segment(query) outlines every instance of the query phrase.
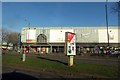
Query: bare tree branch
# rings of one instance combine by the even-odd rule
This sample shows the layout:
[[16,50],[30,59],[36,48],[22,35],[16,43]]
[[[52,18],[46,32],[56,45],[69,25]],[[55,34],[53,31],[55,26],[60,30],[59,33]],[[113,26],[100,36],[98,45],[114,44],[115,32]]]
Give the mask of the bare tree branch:
[[113,12],[120,12],[120,0],[118,3],[117,1],[113,7],[111,7],[111,8]]

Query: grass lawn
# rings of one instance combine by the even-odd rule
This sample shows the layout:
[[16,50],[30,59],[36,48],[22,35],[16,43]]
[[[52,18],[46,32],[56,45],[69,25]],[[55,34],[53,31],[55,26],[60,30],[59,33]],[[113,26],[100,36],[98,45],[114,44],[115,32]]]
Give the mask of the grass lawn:
[[[32,56],[27,56],[26,61],[24,62],[21,61],[21,56],[23,55],[16,55],[18,56],[11,54],[12,55],[8,54],[10,55],[7,54],[6,56],[6,54],[2,56],[3,62],[2,60],[3,66],[5,65],[10,66],[8,65],[15,67],[23,68],[28,70],[45,71],[51,71],[63,74],[63,73],[76,74],[86,74],[96,76],[103,76],[107,77],[116,78],[118,77],[118,65],[106,65],[94,63],[91,63],[87,62],[89,63],[80,62],[76,61],[78,62],[72,67],[68,67],[70,66],[66,65],[59,61],[52,59],[54,60],[50,60],[44,57],[39,56],[37,57],[38,56],[30,57]],[[67,59],[67,57],[65,58]],[[67,64],[67,60],[66,61]]]

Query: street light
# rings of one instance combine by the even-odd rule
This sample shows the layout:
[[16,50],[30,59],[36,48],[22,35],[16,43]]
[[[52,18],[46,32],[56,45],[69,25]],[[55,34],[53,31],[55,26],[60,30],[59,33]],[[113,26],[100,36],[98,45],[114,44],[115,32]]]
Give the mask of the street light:
[[[29,22],[26,18],[25,20],[28,24],[29,30],[30,28],[30,20]],[[30,52],[30,45],[29,46],[28,45],[29,49],[28,51]],[[28,35],[29,37],[29,33],[27,33]],[[27,40],[27,35],[26,38]],[[29,38],[28,37],[28,39],[29,39]]]
[[30,22],[26,19],[24,20],[28,23],[28,27],[30,27]]
[[108,25],[108,17],[107,12],[108,14],[107,8],[107,4],[108,0],[106,0],[105,8],[106,10],[106,21],[107,33],[108,45],[109,47],[109,38]]

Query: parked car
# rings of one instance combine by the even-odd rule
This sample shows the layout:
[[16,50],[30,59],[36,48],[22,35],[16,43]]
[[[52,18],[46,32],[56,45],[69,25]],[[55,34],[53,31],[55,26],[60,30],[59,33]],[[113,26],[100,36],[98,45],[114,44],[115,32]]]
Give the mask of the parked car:
[[120,51],[118,50],[111,50],[110,52],[110,56],[115,56],[116,57],[120,56]]

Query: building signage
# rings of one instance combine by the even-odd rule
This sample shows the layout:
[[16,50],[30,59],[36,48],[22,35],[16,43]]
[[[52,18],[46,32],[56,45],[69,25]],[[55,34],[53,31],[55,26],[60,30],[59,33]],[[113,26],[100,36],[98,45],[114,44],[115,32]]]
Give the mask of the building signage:
[[61,29],[63,30],[59,29],[51,29],[50,32],[50,37],[49,42],[54,43],[59,43],[57,42],[62,43],[66,42],[65,41],[65,37],[63,36],[65,36],[65,32],[73,32],[73,29]]
[[76,55],[76,35],[75,34],[70,32],[66,32],[65,36],[66,38],[65,42],[66,46],[66,50],[64,51],[66,51],[66,55]]
[[[118,43],[118,29],[110,29],[108,30],[109,36],[109,42],[112,43]],[[98,29],[99,43],[107,43],[108,41],[107,30],[105,29]]]
[[31,43],[32,42],[36,42],[36,30],[34,29],[28,29],[27,32],[26,38],[26,42]]

